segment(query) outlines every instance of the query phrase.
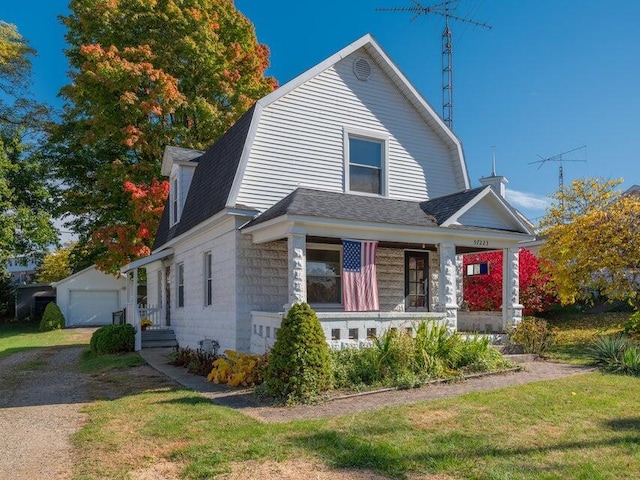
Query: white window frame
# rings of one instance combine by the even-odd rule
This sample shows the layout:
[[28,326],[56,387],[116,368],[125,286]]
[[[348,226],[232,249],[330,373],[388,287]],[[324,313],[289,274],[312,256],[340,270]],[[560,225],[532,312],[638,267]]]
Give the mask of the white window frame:
[[179,187],[179,179],[177,173],[171,177],[170,190],[170,222],[171,226],[172,226],[179,222],[180,214]]
[[[184,262],[176,263],[176,308],[183,308],[185,304],[185,283],[184,266]],[[182,298],[180,292],[182,289]]]
[[[345,193],[378,197],[388,197],[389,157],[389,135],[380,132],[350,127],[343,127],[344,175],[344,189]],[[382,154],[381,165],[380,194],[356,191],[350,190],[350,147],[349,142],[350,138],[354,138],[362,140],[380,143],[382,146],[381,150]]]
[[[340,255],[339,265],[340,267],[340,275],[341,283],[343,280],[343,250],[342,245],[338,244],[307,243],[306,247],[307,257],[309,250],[316,250],[339,251]],[[310,303],[309,305],[315,310],[321,311],[334,310],[343,310],[343,295],[341,290],[340,293],[340,303]],[[306,274],[307,282],[309,276],[307,270]]]
[[203,290],[204,304],[205,308],[213,304],[213,254],[212,250],[204,251],[203,258],[203,276],[204,280],[203,284],[204,292]]

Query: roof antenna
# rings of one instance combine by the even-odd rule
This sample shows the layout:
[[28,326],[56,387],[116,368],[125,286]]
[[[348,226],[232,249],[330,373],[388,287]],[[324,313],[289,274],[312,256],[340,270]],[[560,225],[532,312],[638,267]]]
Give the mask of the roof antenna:
[[426,6],[416,0],[411,0],[414,6],[383,8],[376,8],[375,11],[408,12],[414,13],[411,22],[422,14],[426,15],[429,14],[441,16],[445,18],[445,25],[442,34],[442,119],[449,129],[453,131],[453,61],[452,32],[449,26],[449,19],[454,20],[480,27],[491,29],[492,27],[485,23],[476,21],[471,18],[455,15],[451,13],[456,11],[460,0],[447,0],[441,1],[432,5]]

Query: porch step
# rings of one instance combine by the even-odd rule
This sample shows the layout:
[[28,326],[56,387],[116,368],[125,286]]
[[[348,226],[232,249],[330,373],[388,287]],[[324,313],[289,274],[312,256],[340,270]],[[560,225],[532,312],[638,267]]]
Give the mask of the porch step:
[[142,338],[142,348],[167,347],[173,347],[178,345],[173,329],[166,328],[164,329],[154,329],[141,332]]

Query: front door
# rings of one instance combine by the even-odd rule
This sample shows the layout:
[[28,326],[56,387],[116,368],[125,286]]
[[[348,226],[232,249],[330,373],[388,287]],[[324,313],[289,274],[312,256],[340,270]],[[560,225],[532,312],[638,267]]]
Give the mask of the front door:
[[167,266],[165,269],[165,325],[170,327],[171,323],[171,267]]
[[414,310],[428,310],[428,290],[426,281],[428,278],[428,252],[417,252],[405,251],[405,308],[407,311]]

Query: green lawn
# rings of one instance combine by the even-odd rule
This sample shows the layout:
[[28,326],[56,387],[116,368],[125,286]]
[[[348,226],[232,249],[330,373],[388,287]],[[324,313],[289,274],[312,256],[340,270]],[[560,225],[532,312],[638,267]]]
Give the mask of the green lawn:
[[622,326],[628,319],[631,313],[627,312],[612,312],[596,314],[574,313],[553,316],[546,318],[554,336],[554,343],[545,355],[552,360],[571,363],[582,364],[588,363],[587,352],[588,347],[593,343],[598,336],[622,332]]
[[51,346],[70,345],[88,345],[91,333],[91,330],[85,329],[72,329],[56,330],[48,332],[38,332],[38,324],[20,324],[0,325],[0,359],[7,357],[16,352],[33,348],[38,348]]
[[[166,388],[127,396],[115,401],[99,401],[86,408],[90,421],[74,438],[82,457],[77,464],[77,478],[125,478],[130,471],[168,462],[176,463],[185,478],[200,479],[231,471],[235,462],[305,459],[312,458],[338,469],[353,468],[364,469],[393,478],[413,478],[420,475],[441,475],[434,478],[495,479],[606,479],[640,478],[640,418],[637,407],[640,396],[640,378],[593,373],[555,381],[541,382],[484,393],[469,394],[456,398],[325,420],[295,422],[284,424],[262,424],[238,412],[215,406],[191,392]],[[310,471],[300,473],[300,478],[310,475]]]
[[[237,470],[239,465],[260,466],[264,461],[295,465],[301,478],[311,477],[318,462],[335,469],[332,474],[337,478],[348,469],[363,469],[366,475],[376,474],[391,478],[448,480],[453,479],[513,480],[526,479],[640,479],[640,416],[638,409],[640,378],[594,373],[457,397],[329,419],[265,425],[237,411],[216,406],[202,397],[168,383],[166,379],[136,365],[143,363],[137,354],[97,357],[85,352],[77,368],[91,374],[90,390],[97,400],[85,407],[88,422],[74,437],[75,479],[160,478],[159,465],[186,479],[214,478]],[[584,362],[584,348],[596,335],[617,330],[627,314],[606,314],[550,320],[556,334],[556,344],[549,354],[554,358]],[[70,330],[39,333],[34,327],[0,327],[0,358],[23,349],[57,345],[88,344],[89,333]],[[36,363],[27,365],[31,369],[40,368]]]

